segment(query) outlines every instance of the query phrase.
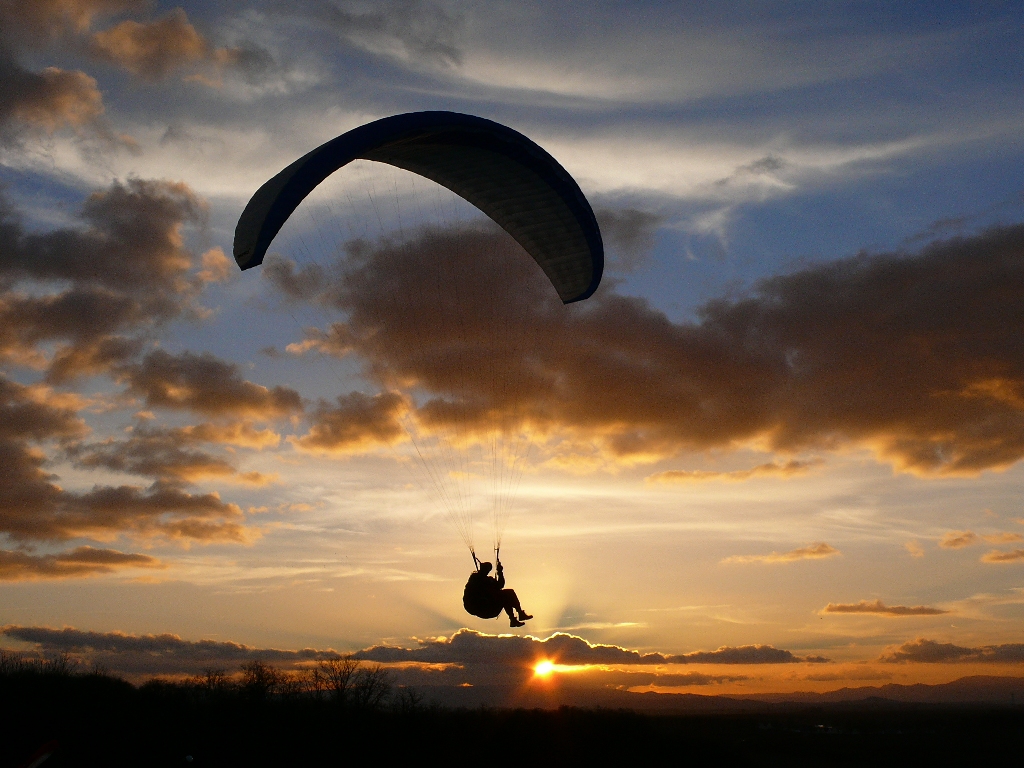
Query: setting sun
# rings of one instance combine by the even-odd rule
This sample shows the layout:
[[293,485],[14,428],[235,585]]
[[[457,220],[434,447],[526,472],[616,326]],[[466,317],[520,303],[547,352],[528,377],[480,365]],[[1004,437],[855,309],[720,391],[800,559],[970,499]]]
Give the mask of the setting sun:
[[555,664],[549,660],[543,660],[535,665],[534,670],[535,676],[540,677],[548,677],[555,671]]

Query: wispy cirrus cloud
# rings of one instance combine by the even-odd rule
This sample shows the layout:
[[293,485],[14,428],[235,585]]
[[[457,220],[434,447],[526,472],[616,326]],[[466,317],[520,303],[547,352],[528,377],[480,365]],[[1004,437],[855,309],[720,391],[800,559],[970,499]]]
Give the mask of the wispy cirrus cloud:
[[807,461],[792,460],[784,463],[769,462],[749,469],[720,472],[696,470],[692,471],[670,470],[650,475],[646,478],[646,482],[661,483],[687,483],[711,481],[743,481],[756,478],[771,477],[787,478],[806,474],[813,468],[824,464],[822,459]]
[[945,609],[921,605],[917,606],[887,605],[877,598],[873,601],[862,600],[856,603],[829,603],[822,609],[822,613],[833,614],[869,614],[893,617],[932,616],[946,614],[952,612]]
[[783,553],[773,552],[766,555],[735,555],[723,559],[721,563],[765,563],[770,564],[795,562],[803,560],[812,560],[823,559],[840,555],[839,550],[824,542],[820,542],[805,547],[796,549]]

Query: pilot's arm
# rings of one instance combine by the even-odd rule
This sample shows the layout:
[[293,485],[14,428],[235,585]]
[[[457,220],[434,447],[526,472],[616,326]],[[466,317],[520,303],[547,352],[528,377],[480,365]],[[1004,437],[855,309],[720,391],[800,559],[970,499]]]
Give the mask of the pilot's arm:
[[496,565],[497,579],[497,583],[499,588],[504,588],[505,584],[505,579],[502,565],[499,560]]

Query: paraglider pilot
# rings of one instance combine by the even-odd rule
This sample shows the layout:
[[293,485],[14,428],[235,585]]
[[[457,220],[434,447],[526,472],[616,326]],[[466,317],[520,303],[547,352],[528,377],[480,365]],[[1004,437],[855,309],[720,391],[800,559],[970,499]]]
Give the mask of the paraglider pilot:
[[509,618],[511,627],[521,627],[533,616],[525,613],[514,590],[504,588],[505,580],[500,558],[496,558],[497,565],[496,578],[489,575],[493,565],[488,562],[479,562],[474,553],[473,558],[478,568],[470,576],[465,587],[463,601],[465,610],[472,615],[485,619],[496,618],[504,610]]

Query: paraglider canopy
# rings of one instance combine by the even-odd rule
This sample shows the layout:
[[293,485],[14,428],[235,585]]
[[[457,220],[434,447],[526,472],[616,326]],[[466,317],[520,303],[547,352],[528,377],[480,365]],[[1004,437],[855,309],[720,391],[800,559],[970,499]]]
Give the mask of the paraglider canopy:
[[260,265],[271,243],[290,215],[308,194],[334,171],[357,159],[381,162],[418,174],[442,185],[477,207],[504,229],[537,261],[565,304],[586,299],[596,291],[603,273],[603,247],[600,232],[590,205],[572,177],[542,148],[515,130],[486,119],[453,112],[433,111],[396,115],[360,126],[314,149],[265,183],[252,197],[239,220],[235,233],[234,256],[242,270]]

